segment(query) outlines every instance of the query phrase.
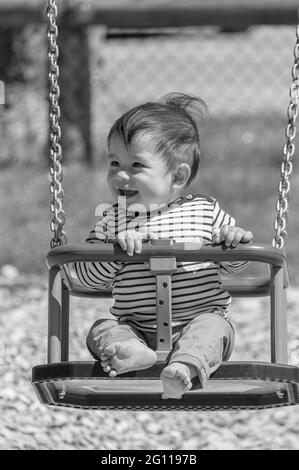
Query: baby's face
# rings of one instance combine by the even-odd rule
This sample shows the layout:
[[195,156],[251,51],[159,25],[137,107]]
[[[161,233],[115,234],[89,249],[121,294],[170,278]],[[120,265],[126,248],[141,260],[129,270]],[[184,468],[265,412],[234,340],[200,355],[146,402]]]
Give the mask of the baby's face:
[[159,204],[167,204],[173,199],[172,178],[172,172],[168,170],[164,161],[155,152],[153,143],[150,135],[137,135],[133,140],[130,146],[127,149],[122,139],[116,132],[111,137],[109,149],[109,159],[108,182],[111,191],[116,201],[121,196],[126,198],[126,204],[127,208],[134,203],[142,206],[137,210],[141,211],[144,205],[144,211],[149,211],[150,205]]

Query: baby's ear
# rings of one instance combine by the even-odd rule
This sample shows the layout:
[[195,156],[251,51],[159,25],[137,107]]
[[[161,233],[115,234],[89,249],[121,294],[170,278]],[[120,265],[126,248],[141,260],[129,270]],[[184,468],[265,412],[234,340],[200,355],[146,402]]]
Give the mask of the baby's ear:
[[189,165],[186,163],[180,163],[176,168],[173,174],[173,186],[177,188],[178,189],[186,185],[189,179],[191,174],[191,170]]

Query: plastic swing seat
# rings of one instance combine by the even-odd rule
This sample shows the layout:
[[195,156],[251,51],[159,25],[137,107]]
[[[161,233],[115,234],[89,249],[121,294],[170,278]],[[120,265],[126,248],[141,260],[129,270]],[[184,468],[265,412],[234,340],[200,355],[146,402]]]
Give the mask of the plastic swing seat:
[[[158,363],[152,368],[111,378],[102,371],[99,362],[69,362],[69,295],[85,297],[110,297],[112,292],[88,289],[79,284],[73,276],[69,265],[74,262],[132,261],[131,257],[115,246],[108,244],[98,247],[89,244],[74,246],[66,244],[66,235],[64,231],[65,213],[63,209],[62,160],[59,95],[59,68],[57,64],[59,52],[56,0],[47,0],[49,81],[49,113],[51,176],[50,192],[52,197],[50,207],[52,217],[50,225],[53,236],[51,243],[52,250],[48,253],[49,285],[48,364],[33,367],[32,384],[41,402],[48,405],[95,409],[138,409],[142,410],[195,409],[208,410],[221,409],[255,409],[298,404],[299,400],[299,368],[287,365],[287,336],[286,293],[288,278],[285,253],[282,249],[285,243],[292,160],[295,149],[296,121],[299,103],[298,84],[299,49],[299,26],[297,26],[294,53],[295,60],[292,70],[286,137],[280,174],[279,198],[276,205],[277,215],[275,221],[275,247],[264,245],[243,245],[227,250],[223,246],[203,247],[190,243],[176,244],[163,240],[156,244],[144,245],[142,254],[135,255],[139,262],[149,262],[150,269],[156,276],[157,353]],[[233,297],[270,296],[271,338],[271,363],[251,362],[224,362],[209,380],[207,386],[202,390],[195,386],[179,400],[162,399],[159,376],[172,346],[171,323],[171,275],[176,269],[176,261],[218,262],[247,260],[264,263],[270,267],[270,276],[223,281],[223,286]]]
[[[113,378],[103,371],[98,362],[69,362],[69,296],[108,297],[112,294],[107,290],[94,290],[85,288],[72,276],[69,265],[74,262],[133,261],[130,257],[118,247],[111,244],[101,245],[64,245],[53,249],[48,253],[47,262],[49,269],[49,319],[48,342],[48,364],[33,367],[32,383],[41,404],[89,409],[158,410],[214,410],[259,409],[299,404],[299,367],[287,365],[286,291],[288,283],[288,277],[285,252],[280,249],[266,245],[240,245],[233,249],[222,246],[210,246],[200,247],[195,243],[174,243],[168,239],[143,246],[142,254],[135,255],[138,262],[149,262],[150,270],[156,275],[157,309],[157,348],[158,363],[150,369],[123,374]],[[195,382],[192,390],[183,395],[182,399],[162,399],[162,385],[159,377],[172,346],[171,331],[171,275],[176,269],[176,261],[216,262],[245,260],[266,263],[270,268],[270,276],[242,279],[223,283],[223,287],[234,297],[263,296],[270,296],[271,334],[271,363],[255,362],[224,362],[210,378],[205,388],[201,390]]]

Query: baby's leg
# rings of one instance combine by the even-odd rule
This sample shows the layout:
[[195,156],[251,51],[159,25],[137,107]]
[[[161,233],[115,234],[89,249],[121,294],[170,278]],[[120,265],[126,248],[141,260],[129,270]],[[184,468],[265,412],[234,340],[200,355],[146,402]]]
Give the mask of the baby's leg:
[[103,319],[95,322],[90,331],[86,340],[88,349],[97,360],[101,360],[101,364],[105,372],[108,372],[111,377],[134,370],[139,370],[148,368],[155,364],[157,357],[154,351],[147,347],[144,340],[138,332],[130,324],[119,324],[117,319]]
[[199,315],[184,327],[176,344],[168,366],[162,371],[161,378],[164,390],[163,398],[181,398],[183,394],[192,388],[192,379],[197,376],[202,388],[204,386],[209,377],[220,365],[222,361],[228,359],[232,352],[234,341],[234,331],[230,323],[221,315],[217,313],[205,313]]

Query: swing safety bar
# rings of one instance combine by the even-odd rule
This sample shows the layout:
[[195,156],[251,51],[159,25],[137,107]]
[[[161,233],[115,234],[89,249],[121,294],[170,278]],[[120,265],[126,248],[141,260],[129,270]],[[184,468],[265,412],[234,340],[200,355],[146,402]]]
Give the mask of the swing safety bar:
[[[187,242],[176,242],[172,240],[153,240],[149,243],[144,243],[140,254],[134,254],[134,261],[141,262],[147,262],[151,256],[156,257],[162,257],[175,256],[178,261],[211,261],[215,262],[236,261],[253,261],[265,263],[277,268],[283,268],[286,274],[286,255],[284,251],[270,245],[262,244],[241,244],[234,248],[227,247],[223,244],[217,245],[206,245],[204,246],[199,243]],[[117,244],[108,243],[106,244],[63,245],[51,250],[47,256],[46,261],[49,268],[72,262],[92,262],[117,261],[132,262],[132,257],[128,256]]]
[[[149,243],[143,244],[142,253],[134,255],[134,262],[148,262],[151,272],[156,275],[157,298],[157,353],[159,361],[164,361],[172,348],[171,315],[171,274],[176,271],[176,263],[184,261],[203,262],[249,261],[266,263],[270,268],[270,277],[256,277],[223,282],[222,286],[235,297],[268,295],[270,299],[271,325],[271,363],[287,364],[287,333],[286,292],[288,285],[288,276],[286,256],[283,250],[268,245],[258,244],[240,245],[234,248],[230,248],[223,245],[213,245],[203,246],[197,243],[187,242],[175,242],[171,240],[154,240]],[[75,262],[94,262],[115,261],[132,262],[132,258],[117,245],[112,243],[95,245],[62,245],[51,250],[48,254],[46,260],[49,271],[49,319],[48,342],[48,363],[68,361],[69,353],[69,295],[92,297],[111,297],[111,290],[97,290],[89,289],[79,285],[77,280],[72,279],[68,265]]]
[[[299,368],[287,364],[286,290],[288,279],[285,253],[280,249],[264,245],[240,245],[235,248],[226,248],[222,246],[201,246],[196,243],[175,243],[170,240],[158,240],[144,245],[141,254],[130,257],[117,245],[64,245],[52,249],[47,256],[47,262],[49,269],[49,321],[48,344],[48,364],[34,366],[32,373],[32,385],[41,403],[53,406],[73,407],[82,409],[145,410],[196,410],[261,409],[272,407],[295,405],[299,403]],[[178,261],[219,262],[240,260],[263,262],[270,266],[270,279],[258,278],[245,281],[238,279],[235,284],[231,283],[230,293],[234,290],[236,294],[262,295],[259,288],[270,297],[271,313],[271,363],[253,362],[223,362],[217,371],[212,374],[205,388],[201,389],[197,383],[193,384],[192,390],[185,394],[181,400],[171,399],[163,399],[160,375],[172,346],[171,285],[172,274],[176,271]],[[132,262],[132,260],[140,262],[148,262],[150,271],[156,276],[156,290],[157,336],[156,351],[159,361],[152,367],[145,370],[133,371],[111,378],[101,367],[100,362],[69,362],[69,295],[103,296],[103,291],[86,289],[73,280],[70,264],[74,262],[90,262],[117,261]]]

